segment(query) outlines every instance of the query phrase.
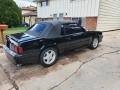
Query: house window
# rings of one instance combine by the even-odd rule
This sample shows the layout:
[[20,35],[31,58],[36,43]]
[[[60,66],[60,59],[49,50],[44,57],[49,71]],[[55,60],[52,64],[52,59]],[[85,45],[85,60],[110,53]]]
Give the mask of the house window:
[[45,1],[41,1],[41,7],[44,6],[48,6],[48,0],[43,0]]
[[53,19],[56,20],[57,20],[57,14],[53,14]]
[[59,19],[62,20],[63,20],[63,18],[64,14],[62,13],[59,14]]

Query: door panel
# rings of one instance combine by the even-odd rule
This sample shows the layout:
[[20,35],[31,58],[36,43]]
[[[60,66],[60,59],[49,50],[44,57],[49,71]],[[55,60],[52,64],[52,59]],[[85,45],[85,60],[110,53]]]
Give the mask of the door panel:
[[68,47],[67,48],[71,49],[83,46],[88,44],[89,42],[89,36],[86,36],[88,35],[84,32],[79,32],[81,33],[78,33],[70,35],[69,39],[70,37],[70,39],[68,43],[67,42],[68,46],[67,44]]
[[60,50],[61,52],[66,50],[69,49],[69,45],[71,41],[71,36],[62,36],[60,37],[55,40],[57,44],[57,46]]
[[64,48],[64,50],[68,49],[72,49],[83,46],[89,43],[89,38],[90,38],[86,32],[85,29],[76,25],[74,26],[75,25],[72,26],[69,25],[62,27],[61,31],[62,35],[62,39],[60,39],[61,41],[59,42],[63,42],[59,44],[60,46],[60,47]]

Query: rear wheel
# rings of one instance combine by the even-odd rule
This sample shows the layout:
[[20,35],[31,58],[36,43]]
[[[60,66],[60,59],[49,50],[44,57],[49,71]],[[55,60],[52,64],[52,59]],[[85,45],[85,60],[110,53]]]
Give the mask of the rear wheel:
[[43,50],[40,56],[40,64],[45,67],[48,67],[54,64],[55,64],[55,63],[57,60],[58,54],[57,53],[57,49],[53,48],[48,48],[44,50]]
[[98,47],[99,43],[98,37],[94,37],[92,40],[91,44],[89,46],[90,49],[96,49]]

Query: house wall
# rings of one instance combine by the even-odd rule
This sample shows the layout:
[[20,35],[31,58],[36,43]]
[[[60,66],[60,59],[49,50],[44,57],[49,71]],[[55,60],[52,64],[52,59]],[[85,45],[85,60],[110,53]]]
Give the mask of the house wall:
[[64,14],[64,17],[87,17],[87,16],[89,17],[94,16],[98,16],[98,10],[99,4],[99,0],[49,0],[49,2],[48,6],[43,6],[41,7],[39,3],[38,5],[38,9],[37,7],[38,11],[38,18],[44,18],[53,17],[53,14],[57,14],[58,18],[59,16],[59,14],[62,13]]
[[120,29],[120,0],[100,0],[100,3],[99,14],[97,26],[97,30],[101,31],[105,31],[117,29]]
[[57,14],[57,18],[59,18],[59,14],[63,13],[63,17],[65,17],[62,19],[69,20],[78,20],[80,17],[82,20],[82,27],[83,25],[86,29],[91,30],[95,30],[96,28],[97,20],[98,12],[99,4],[99,0],[49,0],[48,6],[42,6],[41,8],[41,4],[38,4],[38,9],[37,7],[38,14],[38,18],[41,20],[52,20],[54,18],[54,14]]

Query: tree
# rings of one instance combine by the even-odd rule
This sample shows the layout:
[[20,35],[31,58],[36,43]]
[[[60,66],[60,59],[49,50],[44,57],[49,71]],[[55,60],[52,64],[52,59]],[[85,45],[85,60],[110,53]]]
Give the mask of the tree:
[[6,24],[10,26],[8,27],[17,26],[21,23],[22,19],[21,9],[19,8],[13,0],[0,0],[0,24]]

